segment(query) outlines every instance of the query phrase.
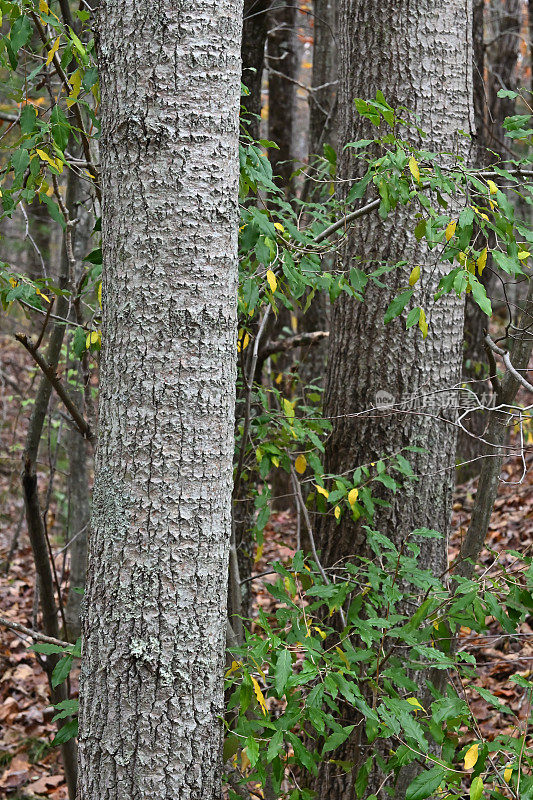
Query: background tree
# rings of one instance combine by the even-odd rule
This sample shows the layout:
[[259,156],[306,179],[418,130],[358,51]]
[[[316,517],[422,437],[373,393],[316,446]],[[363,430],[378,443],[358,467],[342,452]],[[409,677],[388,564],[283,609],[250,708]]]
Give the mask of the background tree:
[[[363,304],[341,295],[332,312],[324,414],[332,420],[332,431],[326,443],[326,473],[342,474],[399,452],[408,445],[423,449],[409,458],[417,482],[407,480],[400,495],[390,497],[383,491],[390,505],[376,506],[373,526],[399,544],[414,528],[429,527],[447,534],[450,521],[456,438],[453,428],[441,417],[453,419],[456,400],[451,391],[460,377],[463,310],[462,302],[451,295],[434,304],[433,297],[445,268],[416,243],[405,211],[400,208],[385,222],[375,215],[354,226],[340,252],[339,263],[346,272],[354,265],[367,272],[382,263],[393,264],[405,259],[408,265],[387,275],[386,289],[368,283]],[[387,101],[394,107],[407,106],[430,123],[426,148],[468,151],[467,141],[456,132],[473,130],[471,61],[469,47],[472,9],[459,2],[446,5],[426,0],[414,8],[364,0],[341,0],[338,11],[339,82],[338,97],[342,144],[369,136],[370,124],[354,114],[354,98],[373,97],[381,87],[387,86]],[[365,550],[365,530],[345,514],[339,524],[333,515],[322,518],[318,542],[324,564],[330,566]],[[384,326],[383,321],[389,302],[408,282],[410,270],[417,264],[421,265],[423,303],[429,323],[427,338],[422,339],[419,330],[404,332],[401,317]],[[315,788],[319,795],[337,799],[352,796],[354,784],[333,763],[322,763]],[[422,563],[436,575],[444,574],[447,564],[446,541],[434,539],[423,543]],[[359,164],[350,148],[342,154],[339,170],[340,181],[355,177]],[[430,406],[423,409],[412,408],[409,398],[430,394]],[[358,762],[353,743],[335,759]],[[379,392],[390,394],[390,410],[377,411]]]

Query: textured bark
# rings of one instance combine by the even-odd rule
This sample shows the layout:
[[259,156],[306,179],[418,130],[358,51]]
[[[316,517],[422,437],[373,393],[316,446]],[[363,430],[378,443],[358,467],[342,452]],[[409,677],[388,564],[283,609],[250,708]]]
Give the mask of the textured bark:
[[487,99],[489,111],[487,121],[487,145],[507,159],[511,140],[504,138],[503,122],[505,117],[515,113],[515,101],[511,98],[498,98],[497,93],[502,88],[515,90],[517,85],[516,69],[520,53],[520,38],[523,4],[520,0],[492,0],[489,4],[488,12],[489,16],[488,35],[490,43],[487,49]]
[[[383,490],[391,508],[378,508],[372,525],[398,543],[417,526],[435,528],[446,534],[449,527],[455,455],[455,429],[437,416],[453,417],[455,398],[430,393],[451,388],[460,378],[463,302],[450,295],[435,303],[433,297],[439,278],[449,270],[449,264],[440,264],[414,241],[412,212],[402,207],[385,224],[377,216],[367,218],[350,233],[341,256],[344,268],[349,269],[355,257],[364,259],[363,268],[371,269],[377,262],[410,259],[411,266],[389,274],[385,290],[369,284],[363,304],[342,295],[333,307],[324,412],[332,418],[333,430],[326,444],[326,473],[343,473],[412,444],[427,448],[426,453],[408,455],[419,482],[407,485],[396,497]],[[367,136],[369,127],[353,113],[354,97],[372,98],[380,88],[393,106],[405,105],[418,113],[428,134],[424,146],[430,149],[463,149],[465,140],[456,131],[473,129],[472,93],[471,4],[456,0],[445,5],[435,0],[405,0],[395,4],[373,0],[341,0],[339,7],[339,117],[342,143]],[[384,311],[399,287],[406,285],[409,271],[413,264],[422,264],[422,295],[417,294],[431,324],[426,341],[418,331],[405,331],[405,315],[384,326]],[[326,516],[319,531],[319,543],[325,565],[365,551],[364,531],[344,516],[339,524]],[[319,796],[331,799],[353,797],[355,770],[347,776],[330,763],[323,763],[315,787]],[[346,416],[377,406],[377,393],[387,391],[399,402],[411,396],[430,395],[425,408],[385,411],[350,418]],[[446,568],[446,541],[423,540],[421,563],[439,575]],[[357,747],[351,739],[333,755],[335,759],[358,761]],[[340,161],[340,179],[356,174],[350,150],[346,150]],[[395,796],[401,797],[406,786],[398,785]]]
[[242,97],[240,102],[245,109],[253,115],[248,126],[248,130],[254,139],[258,139],[260,135],[260,124],[262,84],[265,47],[268,28],[268,10],[271,4],[271,0],[244,0],[244,15],[241,50],[242,66],[242,82],[249,90],[250,94]]
[[309,151],[311,155],[322,154],[322,144],[328,143],[337,148],[338,129],[335,123],[337,64],[336,29],[336,13],[338,0],[314,0],[314,20],[313,25],[314,31],[313,54],[312,85],[316,90],[310,94]]
[[268,137],[278,145],[279,149],[269,149],[269,155],[276,182],[289,193],[291,189],[291,175],[294,170],[294,141],[296,118],[296,84],[292,81],[296,79],[298,68],[298,39],[297,34],[298,10],[296,3],[289,1],[283,3],[278,1],[268,15],[269,29],[267,49],[269,107],[268,116]]
[[102,138],[104,290],[99,443],[96,462],[80,695],[80,800],[207,800],[220,797],[220,758],[228,555],[230,534],[236,338],[238,127],[241,7],[235,0],[197,0],[193,2],[108,0],[101,4],[99,57],[102,89]]
[[[69,505],[68,536],[70,560],[69,590],[65,613],[68,633],[70,641],[76,641],[81,632],[80,612],[82,600],[82,592],[85,588],[87,560],[87,544],[90,515],[90,496],[88,466],[87,441],[72,424],[68,434],[69,475],[68,479]],[[73,390],[70,395],[79,409],[83,410],[83,393],[79,390]]]

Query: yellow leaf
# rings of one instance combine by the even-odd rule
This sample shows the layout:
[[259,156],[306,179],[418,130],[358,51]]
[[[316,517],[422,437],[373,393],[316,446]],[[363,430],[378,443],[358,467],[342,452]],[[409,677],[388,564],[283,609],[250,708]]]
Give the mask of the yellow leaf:
[[277,222],[275,224],[274,222],[274,227],[281,232],[284,232],[284,227],[281,223]]
[[428,326],[425,313],[423,309],[420,309],[419,323],[419,327],[423,335],[423,339],[427,338],[428,330]]
[[281,373],[280,373],[276,376],[275,381],[275,383],[279,385],[281,382],[283,378],[283,374]]
[[477,264],[479,275],[481,276],[486,265],[488,252],[486,246],[481,252],[476,262]]
[[319,635],[322,639],[323,641],[326,637],[326,633],[320,628],[316,626],[314,626],[314,629]]
[[513,769],[512,765],[508,765],[505,770],[504,773],[504,782],[509,783],[511,779],[513,771]]
[[458,261],[461,265],[465,265],[467,258],[466,254],[464,251],[460,251],[456,256]]
[[279,467],[279,458],[277,457],[272,457],[271,462],[272,460],[272,462],[276,468]]
[[77,100],[81,89],[82,81],[82,76],[80,71],[78,68],[69,79],[72,89],[66,101],[67,107],[71,107]]
[[49,8],[45,0],[39,0],[39,12],[42,14],[49,14]]
[[409,169],[415,180],[418,184],[420,182],[420,178],[419,167],[417,162],[415,158],[411,156],[409,160]]
[[97,295],[98,302],[101,308],[102,308],[102,283],[100,282],[98,286]]
[[352,507],[354,506],[358,498],[359,493],[357,488],[353,488],[348,494],[348,498],[347,498],[349,503]]
[[519,251],[517,256],[519,260],[526,260],[531,254],[530,252],[526,251]]
[[241,662],[240,662],[233,660],[231,665],[227,672],[226,671],[225,676],[226,678],[239,668],[241,666]]
[[473,767],[476,763],[478,759],[479,751],[479,744],[473,744],[467,751],[464,758],[464,768],[467,770]]
[[411,705],[418,710],[420,710],[425,711],[424,707],[421,705],[417,698],[413,697],[408,697],[410,698],[406,698],[407,702]]
[[86,338],[86,346],[87,350],[92,344],[101,343],[101,335],[100,331],[91,331]]
[[296,470],[299,474],[303,474],[305,472],[307,465],[307,461],[304,455],[302,454],[296,458],[295,464],[295,468]]
[[283,400],[283,407],[285,414],[289,421],[292,426],[295,417],[295,413],[293,404],[285,397]]
[[491,195],[496,195],[498,191],[498,188],[494,181],[490,180],[487,180],[487,184]]
[[336,648],[335,648],[341,659],[348,669],[350,669],[350,664],[346,655],[342,649],[340,647],[336,646]]
[[265,715],[267,715],[267,712],[265,700],[259,685],[256,679],[252,675],[251,678],[255,695],[262,710]]
[[336,519],[339,519],[341,515],[341,510],[339,506],[337,505],[334,510],[334,515]]
[[325,489],[322,487],[315,484],[317,490],[319,494],[323,495],[326,499],[329,497],[329,492]]
[[[40,159],[46,162],[60,172],[62,172],[63,167],[61,162],[57,159],[53,159],[44,151],[40,149],[36,149],[36,152]],[[58,164],[59,161],[59,166]]]
[[296,333],[298,328],[298,320],[296,315],[295,314],[291,314],[291,327],[294,333]]
[[51,61],[52,61],[54,56],[58,49],[60,44],[60,37],[58,37],[52,46],[48,54],[48,56],[46,62],[46,66],[50,65]]
[[37,295],[42,296],[49,304],[50,302],[50,301],[49,297],[44,294],[40,289],[36,287],[35,290]]
[[420,278],[421,270],[420,266],[416,265],[413,269],[410,274],[409,280],[409,284],[410,286],[414,286]]
[[244,772],[250,764],[251,763],[246,751],[246,749],[243,749],[241,755],[241,770]]
[[[245,333],[243,329],[240,330],[238,337],[237,347],[238,353],[246,349],[249,343],[250,339],[248,332]],[[243,336],[244,333],[244,338]]]
[[455,220],[451,220],[448,224],[445,231],[445,237],[447,241],[450,241],[453,237],[455,233],[457,223]]
[[275,292],[277,288],[277,280],[275,275],[273,271],[272,270],[268,270],[266,274],[267,281],[272,292]]
[[257,549],[257,551],[254,560],[254,564],[257,564],[260,560],[262,556],[263,552],[264,543],[261,543]]

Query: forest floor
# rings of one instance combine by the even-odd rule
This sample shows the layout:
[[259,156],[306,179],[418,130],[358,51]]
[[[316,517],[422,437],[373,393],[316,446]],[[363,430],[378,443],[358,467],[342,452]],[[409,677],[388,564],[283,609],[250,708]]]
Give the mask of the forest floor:
[[[57,749],[49,745],[55,733],[46,679],[37,657],[23,640],[11,631],[0,628],[0,796],[14,800],[46,797],[61,800],[67,795]],[[0,335],[0,562],[5,563],[14,536],[19,530],[19,543],[7,573],[0,567],[0,615],[30,627],[37,627],[34,599],[34,572],[31,551],[24,524],[22,498],[20,492],[20,457],[31,407],[20,402],[31,396],[32,366],[8,336]],[[528,715],[526,691],[507,679],[514,673],[531,676],[533,666],[533,618],[521,628],[519,637],[506,635],[494,620],[485,636],[475,635],[466,629],[462,630],[460,647],[476,655],[479,667],[478,684],[489,690],[511,708],[523,726]],[[487,548],[482,556],[482,570],[491,570],[504,550],[515,549],[523,553],[533,547],[533,455],[529,447],[526,478],[519,484],[523,466],[519,458],[511,460],[506,467],[506,483],[502,483],[492,518]],[[258,573],[268,570],[273,561],[291,558],[295,545],[295,519],[289,511],[272,515],[266,530],[263,554],[255,568]],[[468,522],[476,490],[475,481],[457,487],[453,515],[453,533],[450,544],[450,560],[457,556]],[[472,689],[465,687],[469,702],[478,719],[481,735],[490,741],[498,734],[516,729],[497,710],[490,706]],[[62,551],[60,494],[52,494],[47,521],[63,589],[68,581],[68,564]],[[259,579],[253,582],[255,613],[260,605],[267,614],[275,611],[275,601]],[[39,485],[46,488],[50,467],[45,446]],[[58,461],[56,475],[61,479],[61,465]],[[74,693],[77,687],[75,676],[71,684]],[[505,555],[509,564],[513,557]]]

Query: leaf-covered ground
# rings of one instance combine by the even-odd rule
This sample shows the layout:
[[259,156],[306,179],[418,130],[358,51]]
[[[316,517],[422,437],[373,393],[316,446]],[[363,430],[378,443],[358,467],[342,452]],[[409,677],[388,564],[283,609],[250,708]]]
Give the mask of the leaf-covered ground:
[[[44,797],[61,800],[67,796],[57,750],[49,746],[55,732],[45,676],[37,657],[17,635],[0,626],[0,796],[16,800]],[[31,395],[36,376],[27,358],[6,334],[0,336],[0,565],[5,562],[15,535],[20,528],[19,543],[7,573],[0,569],[0,614],[30,627],[39,627],[35,606],[33,562],[23,519],[23,506],[20,491],[20,457],[31,406],[20,402]],[[463,629],[459,646],[475,654],[478,660],[480,685],[494,694],[513,711],[522,727],[528,716],[526,691],[507,679],[516,671],[530,677],[533,671],[533,621],[522,626],[519,636],[508,636],[494,620],[486,636],[477,636]],[[506,467],[506,484],[502,483],[492,519],[489,539],[482,560],[482,573],[500,569],[502,550],[514,549],[524,552],[533,548],[533,452],[526,455],[527,472],[523,482],[518,483],[524,466],[518,458]],[[295,545],[295,519],[289,511],[274,514],[266,529],[263,553],[255,568],[257,573],[267,571],[273,560],[285,560],[293,554]],[[474,691],[465,686],[466,696],[479,722],[480,735],[490,740],[503,731],[519,733],[512,715],[503,714],[488,704]],[[474,481],[457,488],[453,517],[453,534],[450,544],[450,559],[458,555],[461,538],[467,528],[476,488]],[[64,587],[68,578],[68,564],[63,547],[58,498],[53,496],[47,519],[58,572]],[[269,613],[275,611],[275,600],[264,588],[263,580],[272,579],[267,576],[253,581],[254,604]],[[46,445],[40,460],[40,487],[46,492],[50,467]],[[62,476],[59,468],[56,475],[57,486],[61,486]],[[506,555],[507,566],[511,566],[512,557]],[[72,691],[78,686],[74,675]]]

